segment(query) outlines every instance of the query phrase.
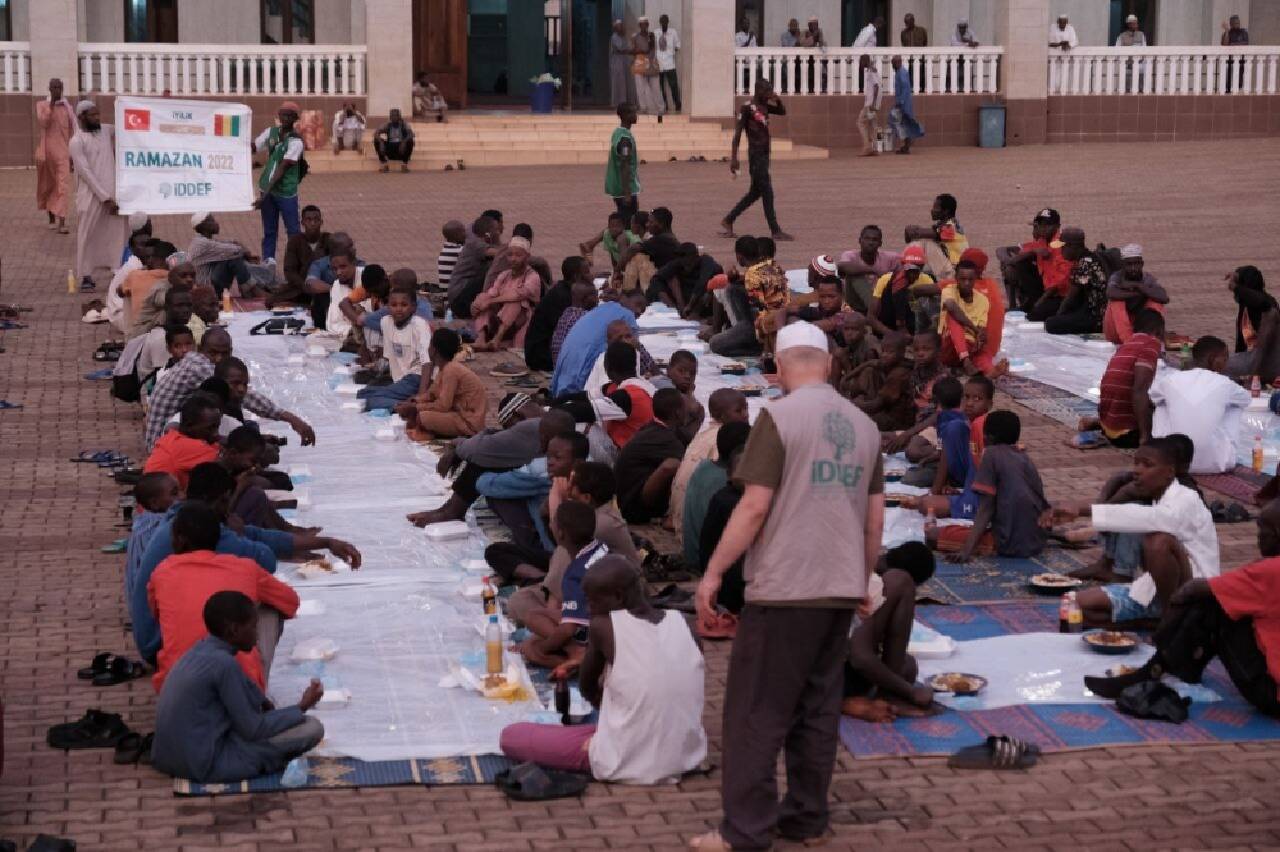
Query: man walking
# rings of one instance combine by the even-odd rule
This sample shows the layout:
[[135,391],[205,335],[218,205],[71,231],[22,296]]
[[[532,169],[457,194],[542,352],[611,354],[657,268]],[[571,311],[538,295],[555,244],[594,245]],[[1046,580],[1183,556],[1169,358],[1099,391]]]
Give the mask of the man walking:
[[403,120],[400,109],[391,109],[389,115],[389,121],[375,135],[374,142],[375,150],[381,163],[380,171],[386,173],[389,169],[389,160],[400,161],[402,172],[409,172],[409,163],[414,147],[414,134],[412,128]]
[[864,54],[858,59],[864,94],[864,104],[858,116],[857,123],[864,147],[858,156],[877,156],[876,146],[878,133],[877,124],[877,117],[880,106],[882,90],[879,70],[873,66],[869,55]]
[[661,89],[667,111],[682,112],[682,104],[676,64],[676,54],[681,48],[679,32],[669,26],[669,16],[665,13],[659,17],[659,29],[657,36],[656,58],[659,70]]
[[62,80],[54,78],[49,81],[49,98],[36,103],[36,110],[39,139],[36,150],[38,209],[47,212],[50,228],[64,234],[69,232],[66,225],[67,199],[71,169],[69,143],[76,130],[76,118],[73,108],[64,96]]
[[277,114],[278,124],[262,132],[254,142],[255,151],[267,152],[267,160],[259,180],[259,196],[253,206],[261,211],[263,227],[262,261],[274,267],[279,220],[283,220],[288,237],[300,232],[298,196],[298,187],[303,175],[301,164],[304,152],[304,142],[294,129],[299,117],[299,107],[295,102],[287,101],[281,104]]
[[776,217],[769,165],[771,140],[768,124],[770,115],[785,115],[786,111],[768,79],[761,77],[756,80],[753,100],[741,106],[733,139],[730,163],[731,176],[736,177],[740,168],[739,150],[742,134],[747,134],[749,186],[748,191],[722,222],[721,237],[734,238],[733,225],[737,218],[758,199],[762,201],[767,222],[774,241],[790,241],[795,238],[781,230]]
[[78,177],[76,204],[78,214],[76,272],[80,279],[82,290],[87,292],[96,289],[94,274],[101,270],[105,276],[119,263],[120,252],[126,238],[126,219],[118,215],[119,207],[115,200],[115,183],[114,126],[101,124],[99,109],[93,101],[83,100],[75,108],[80,131],[73,136],[68,145],[68,152]]
[[638,176],[638,156],[635,139],[630,129],[637,120],[636,107],[625,102],[616,106],[620,126],[614,130],[611,138],[605,180],[605,190],[612,198],[625,223],[630,223],[638,209],[638,195],[640,191]]
[[[880,549],[884,508],[879,432],[875,424],[827,383],[832,361],[825,332],[802,320],[778,330],[775,350],[784,397],[767,405],[757,420],[734,476],[745,488],[695,595],[698,618],[705,624],[714,620],[717,595],[725,572],[744,554],[745,601],[730,659],[724,706],[722,792],[723,818],[719,831],[695,839],[690,846],[700,849],[770,849],[775,837],[801,843],[822,839],[829,829],[828,792],[837,749],[844,665],[853,615],[867,596],[868,580]],[[788,791],[778,804],[775,776],[779,749],[784,749]]]

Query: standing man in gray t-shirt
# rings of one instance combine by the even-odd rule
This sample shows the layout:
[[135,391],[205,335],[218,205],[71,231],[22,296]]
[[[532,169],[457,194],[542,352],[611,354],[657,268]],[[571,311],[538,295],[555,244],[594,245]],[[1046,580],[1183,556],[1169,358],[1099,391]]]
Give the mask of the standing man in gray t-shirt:
[[[699,619],[710,620],[723,574],[745,553],[746,600],[731,654],[724,704],[722,798],[724,814],[719,833],[698,839],[699,848],[770,848],[774,829],[785,839],[799,841],[822,837],[828,829],[828,790],[836,755],[843,670],[852,618],[866,596],[868,579],[880,551],[884,509],[879,430],[869,418],[827,384],[831,361],[825,332],[806,322],[796,322],[778,332],[775,349],[784,398],[769,404],[759,417],[733,476],[745,488],[696,593]],[[787,793],[779,805],[774,772],[778,751],[786,746]]]

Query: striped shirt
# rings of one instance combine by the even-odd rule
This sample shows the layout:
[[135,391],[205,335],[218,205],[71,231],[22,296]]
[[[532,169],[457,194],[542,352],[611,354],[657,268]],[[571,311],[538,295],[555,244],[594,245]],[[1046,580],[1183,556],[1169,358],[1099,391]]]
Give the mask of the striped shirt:
[[[212,377],[214,373],[214,364],[208,357],[197,351],[190,353],[170,369],[158,380],[150,398],[145,430],[145,445],[148,455],[167,427],[168,422],[204,381]],[[242,404],[243,408],[265,419],[279,419],[283,411],[268,399],[252,390],[248,390]]]
[[437,284],[442,287],[448,288],[455,267],[458,261],[458,257],[463,247],[462,243],[445,242],[438,256],[437,263]]
[[1139,366],[1154,373],[1162,350],[1162,343],[1157,337],[1143,333],[1135,333],[1128,341],[1119,347],[1109,362],[1100,384],[1100,395],[1098,407],[1099,418],[1105,432],[1112,438],[1139,428],[1132,402],[1132,398],[1136,371]]

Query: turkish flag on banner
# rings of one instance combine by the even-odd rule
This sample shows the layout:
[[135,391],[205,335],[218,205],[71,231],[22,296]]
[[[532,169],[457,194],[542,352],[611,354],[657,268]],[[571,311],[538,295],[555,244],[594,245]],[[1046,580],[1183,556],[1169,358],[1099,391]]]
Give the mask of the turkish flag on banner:
[[145,109],[124,109],[124,124],[126,130],[141,131],[149,131],[150,127],[150,111]]

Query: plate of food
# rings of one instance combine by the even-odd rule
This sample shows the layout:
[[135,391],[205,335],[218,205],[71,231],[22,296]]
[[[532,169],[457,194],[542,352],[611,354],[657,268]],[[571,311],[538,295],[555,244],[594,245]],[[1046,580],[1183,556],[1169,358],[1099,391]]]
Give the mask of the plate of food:
[[1137,672],[1139,667],[1120,664],[1118,664],[1105,670],[1105,675],[1110,678],[1120,677]]
[[769,384],[765,382],[744,382],[738,386],[738,390],[746,396],[758,396],[762,394],[769,388]]
[[1033,591],[1041,594],[1052,595],[1059,595],[1079,588],[1083,585],[1083,581],[1065,575],[1049,572],[1033,575],[1029,580],[1029,584]]
[[959,696],[974,695],[981,691],[988,683],[987,679],[977,675],[968,673],[949,672],[935,675],[927,680],[927,684],[936,692],[950,693]]
[[1135,634],[1121,631],[1099,630],[1091,630],[1082,635],[1083,641],[1094,651],[1104,654],[1126,654],[1138,647],[1139,639]]
[[745,375],[747,368],[745,364],[739,361],[729,361],[721,364],[720,368],[720,372],[725,375]]

